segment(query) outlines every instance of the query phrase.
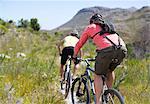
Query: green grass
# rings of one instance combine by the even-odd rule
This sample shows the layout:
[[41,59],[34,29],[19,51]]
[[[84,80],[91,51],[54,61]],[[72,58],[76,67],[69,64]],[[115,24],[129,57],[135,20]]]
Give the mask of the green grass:
[[[60,62],[57,50],[55,45],[58,41],[59,37],[57,37],[46,32],[32,32],[29,30],[20,29],[16,29],[16,31],[10,30],[4,35],[0,36],[0,54],[4,53],[5,54],[10,56],[12,58],[8,59],[0,58],[0,103],[3,104],[9,104],[7,103],[15,104],[20,101],[23,104],[65,104],[63,96],[59,91],[59,64]],[[149,84],[150,86],[150,69],[149,65],[150,61],[149,59],[143,59],[141,60],[137,59],[127,59],[122,63],[122,67],[118,67],[115,71],[116,75],[116,82],[122,78],[123,73],[127,73],[127,75],[123,81],[117,85],[117,87],[125,98],[126,104],[150,104],[150,89]],[[83,47],[84,57],[95,57],[95,47],[91,44],[87,44]],[[26,53],[26,57],[15,57],[18,52]]]
[[[0,61],[0,100],[1,104],[5,104],[9,103],[14,104],[18,101],[23,102],[23,104],[51,104],[64,103],[63,98],[63,97],[59,91],[59,83],[58,77],[59,79],[59,73],[58,64],[56,64],[56,59],[57,61],[56,55],[55,38],[47,35],[47,33],[32,33],[28,31],[19,30],[19,32],[14,33],[16,34],[11,34],[11,32],[9,32],[0,38],[1,46],[0,53],[3,53],[10,56],[12,58],[8,59],[4,58],[6,59],[1,58]],[[26,57],[16,57],[17,52],[21,52],[26,54]],[[9,41],[3,41],[7,39]],[[16,35],[18,36],[13,36]]]
[[125,63],[124,61],[124,67],[120,68],[117,68],[116,73],[116,78],[119,79],[120,74],[124,73],[125,71],[127,74],[127,75],[122,83],[120,84],[119,89],[122,93],[125,99],[126,103],[127,104],[149,104],[150,102],[149,98],[150,96],[150,86],[149,88],[150,82],[150,73],[147,71],[150,71],[149,65],[150,61],[150,60],[143,59],[143,60],[132,59],[128,59]]

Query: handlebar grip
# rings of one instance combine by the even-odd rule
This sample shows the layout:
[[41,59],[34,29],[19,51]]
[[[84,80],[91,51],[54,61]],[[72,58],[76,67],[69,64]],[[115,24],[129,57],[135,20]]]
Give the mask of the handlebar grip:
[[97,59],[93,58],[90,58],[86,60],[90,61],[95,61]]
[[79,61],[82,61],[82,58],[77,57],[76,59]]
[[72,59],[77,60],[81,60],[81,58],[76,57],[72,57]]

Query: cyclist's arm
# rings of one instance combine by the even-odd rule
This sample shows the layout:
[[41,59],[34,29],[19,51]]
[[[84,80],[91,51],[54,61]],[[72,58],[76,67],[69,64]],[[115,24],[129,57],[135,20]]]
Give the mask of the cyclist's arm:
[[61,50],[62,51],[64,40],[62,40],[57,44],[56,43],[58,50],[60,56],[62,54]]
[[[86,42],[87,41],[89,36],[88,37],[89,32],[88,34],[89,31],[87,27],[83,32],[81,36],[74,49],[74,53],[73,57],[77,57],[77,55],[79,52],[81,48]],[[81,54],[81,53],[80,52],[80,54]]]
[[79,52],[79,57],[82,57],[83,55],[81,48]]

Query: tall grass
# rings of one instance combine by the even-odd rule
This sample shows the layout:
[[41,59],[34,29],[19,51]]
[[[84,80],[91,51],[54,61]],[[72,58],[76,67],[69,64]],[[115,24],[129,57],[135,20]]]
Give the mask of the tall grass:
[[[0,36],[0,54],[5,54],[10,56],[10,59],[4,58],[0,58],[0,104],[58,104],[64,104],[63,95],[59,91],[60,86],[59,83],[59,60],[57,50],[55,44],[59,41],[57,37],[46,32],[30,32],[29,30],[19,29],[11,29],[4,35]],[[127,59],[121,64],[123,65],[115,70],[116,75],[116,88],[118,88],[124,97],[126,104],[150,104],[150,69],[149,65],[150,61],[149,59],[144,59],[140,60],[136,59]],[[86,44],[83,48],[83,53],[84,51],[83,57],[94,57],[95,51],[95,47],[91,44]],[[26,53],[26,57],[17,57],[18,52]],[[122,78],[122,82],[118,84],[117,83]],[[125,78],[122,77],[125,75]]]
[[[0,41],[1,46],[0,51],[0,53],[3,53],[8,55],[12,58],[8,59],[4,58],[1,58],[0,69],[0,103],[3,104],[16,104],[14,103],[23,104],[51,104],[64,103],[63,98],[63,97],[59,91],[58,75],[59,75],[58,66],[56,63],[56,55],[55,38],[50,36],[50,34],[46,33],[32,33],[28,31],[20,30],[18,30],[12,34],[12,32],[8,32],[5,36],[1,36]],[[22,52],[26,54],[26,57],[18,57],[16,56],[17,52]]]
[[125,99],[126,103],[127,104],[149,104],[150,102],[150,98],[149,100],[150,94],[150,86],[149,88],[150,82],[149,84],[150,73],[147,72],[150,70],[149,66],[150,60],[144,59],[140,60],[134,59],[129,59],[123,64],[125,65],[121,68],[117,68],[116,73],[116,80],[120,78],[119,77],[122,73],[126,72],[127,74],[127,75],[122,83],[120,84],[119,89],[122,93]]

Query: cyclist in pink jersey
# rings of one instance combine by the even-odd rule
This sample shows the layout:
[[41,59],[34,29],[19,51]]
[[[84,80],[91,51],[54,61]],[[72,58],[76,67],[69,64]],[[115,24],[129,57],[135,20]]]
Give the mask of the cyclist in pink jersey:
[[[96,51],[97,53],[95,65],[94,83],[95,87],[96,100],[96,104],[100,104],[101,101],[99,100],[101,95],[102,89],[102,80],[101,75],[106,75],[107,79],[106,82],[108,87],[111,88],[115,77],[114,70],[123,60],[123,58],[125,58],[127,51],[126,46],[123,40],[115,33],[110,34],[110,33],[107,32],[102,35],[96,34],[99,32],[103,30],[103,28],[104,20],[103,20],[101,15],[99,14],[94,14],[90,19],[90,24],[86,27],[81,36],[74,49],[74,53],[73,57],[76,58],[79,51],[81,47],[85,44],[88,39],[88,38],[92,38],[93,42],[96,46],[97,47]],[[122,46],[116,49],[114,45],[118,46]],[[106,37],[108,38],[105,38]]]

